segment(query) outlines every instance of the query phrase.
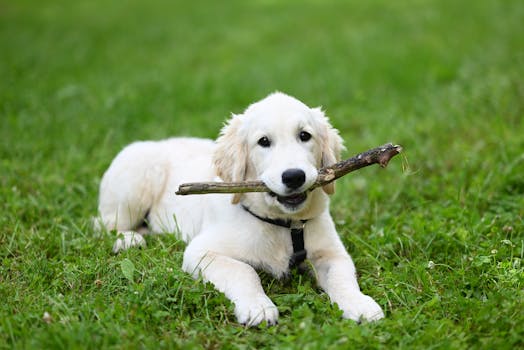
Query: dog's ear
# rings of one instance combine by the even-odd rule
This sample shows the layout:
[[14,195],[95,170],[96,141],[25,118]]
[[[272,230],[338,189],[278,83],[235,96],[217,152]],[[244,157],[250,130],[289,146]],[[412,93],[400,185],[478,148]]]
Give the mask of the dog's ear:
[[[244,139],[240,134],[240,129],[243,119],[243,115],[233,115],[222,129],[216,142],[217,146],[214,154],[213,161],[217,175],[225,182],[237,182],[245,180],[247,169],[247,146]],[[242,194],[237,193],[233,195],[232,203],[235,204],[239,203]]]
[[[321,145],[321,167],[329,166],[339,161],[340,161],[341,153],[344,148],[343,141],[339,134],[338,130],[332,127],[328,119],[320,108],[314,108],[313,111],[321,125],[320,128],[322,134]],[[322,187],[327,194],[333,194],[335,191],[335,183],[332,182]]]

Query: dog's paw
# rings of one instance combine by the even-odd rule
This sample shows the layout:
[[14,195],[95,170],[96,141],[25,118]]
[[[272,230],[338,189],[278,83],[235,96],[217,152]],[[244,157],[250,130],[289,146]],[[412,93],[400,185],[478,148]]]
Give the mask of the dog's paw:
[[278,321],[278,309],[266,295],[261,295],[256,297],[235,302],[235,312],[238,322],[249,327],[257,326],[264,321],[266,321],[267,325],[275,325]]
[[115,242],[113,246],[112,250],[115,254],[128,249],[132,247],[146,247],[146,242],[142,235],[136,232],[130,231],[125,231],[127,232],[122,232],[118,234],[118,238]]
[[342,309],[344,318],[351,319],[358,322],[363,321],[375,321],[383,318],[384,314],[380,306],[370,296],[360,293],[361,294],[352,295]]

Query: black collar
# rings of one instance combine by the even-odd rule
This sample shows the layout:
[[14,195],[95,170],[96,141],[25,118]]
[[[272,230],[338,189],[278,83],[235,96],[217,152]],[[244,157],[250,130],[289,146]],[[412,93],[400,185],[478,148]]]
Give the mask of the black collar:
[[289,228],[291,231],[291,236],[293,248],[293,253],[290,258],[289,263],[289,268],[297,267],[305,260],[307,256],[307,252],[304,246],[304,227],[307,220],[302,220],[298,222],[294,222],[290,220],[276,219],[267,218],[259,216],[251,211],[249,208],[242,204],[242,208],[256,218],[267,223],[286,228]]

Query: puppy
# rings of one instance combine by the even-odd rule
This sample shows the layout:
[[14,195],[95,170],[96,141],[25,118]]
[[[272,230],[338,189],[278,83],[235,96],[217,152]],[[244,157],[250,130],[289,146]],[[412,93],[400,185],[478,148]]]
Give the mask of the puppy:
[[[234,303],[238,323],[254,326],[266,320],[267,324],[277,324],[278,309],[264,292],[256,269],[265,270],[278,278],[287,274],[291,266],[307,257],[315,271],[320,286],[343,312],[343,318],[372,321],[385,317],[380,307],[372,298],[360,292],[353,262],[340,240],[329,212],[329,195],[335,191],[333,184],[307,191],[318,176],[318,169],[338,161],[343,145],[339,135],[319,108],[310,108],[296,99],[282,93],[274,93],[248,107],[243,114],[232,116],[216,141],[192,138],[173,138],[161,141],[149,141],[130,144],[119,153],[103,176],[100,187],[99,210],[101,227],[120,232],[113,249],[115,253],[133,246],[144,246],[145,242],[139,230],[146,222],[150,233],[176,232],[187,244],[183,260],[183,270],[212,284]],[[238,181],[261,180],[271,189],[270,193],[215,194],[176,197],[175,193],[180,183],[204,181]]]

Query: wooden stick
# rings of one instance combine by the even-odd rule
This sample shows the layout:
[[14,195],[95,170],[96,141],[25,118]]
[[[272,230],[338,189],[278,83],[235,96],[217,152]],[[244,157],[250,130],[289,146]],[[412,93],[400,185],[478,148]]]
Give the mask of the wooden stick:
[[[402,151],[402,146],[389,143],[367,151],[350,158],[320,169],[317,179],[309,190],[325,185],[351,172],[376,163],[382,167],[386,167],[390,160]],[[246,181],[244,182],[233,182],[229,183],[217,182],[207,182],[185,183],[180,185],[176,195],[182,195],[216,193],[235,193],[258,192],[272,192],[262,181]]]

